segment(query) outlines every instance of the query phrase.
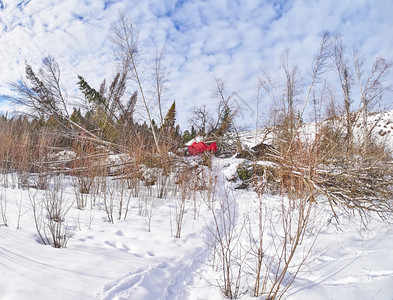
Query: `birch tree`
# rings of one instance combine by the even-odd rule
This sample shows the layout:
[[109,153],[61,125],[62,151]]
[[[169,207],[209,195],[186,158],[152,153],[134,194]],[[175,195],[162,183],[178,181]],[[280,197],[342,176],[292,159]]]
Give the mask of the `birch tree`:
[[[139,30],[137,26],[126,16],[124,12],[121,12],[117,21],[111,27],[109,38],[112,44],[115,57],[120,63],[122,68],[128,71],[131,76],[131,79],[136,83],[138,91],[144,107],[152,133],[157,152],[161,154],[160,146],[157,132],[153,122],[152,113],[149,107],[148,94],[146,84],[146,80],[144,72],[145,68],[141,64],[141,53],[138,47]],[[162,99],[160,94],[162,90],[160,83],[161,81],[158,77],[157,82],[157,88],[156,92],[158,93],[157,99]],[[159,66],[158,71],[160,70],[161,66]]]

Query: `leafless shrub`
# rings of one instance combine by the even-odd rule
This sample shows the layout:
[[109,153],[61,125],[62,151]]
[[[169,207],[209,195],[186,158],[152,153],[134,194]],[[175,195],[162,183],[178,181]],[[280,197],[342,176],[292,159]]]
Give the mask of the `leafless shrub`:
[[216,196],[216,201],[206,203],[210,209],[213,219],[213,223],[207,227],[211,236],[207,243],[211,247],[213,256],[221,275],[218,280],[217,284],[225,296],[231,299],[238,298],[241,293],[244,293],[244,272],[243,268],[247,257],[247,251],[244,250],[242,243],[242,236],[244,228],[244,223],[238,223],[238,216],[236,199],[229,189],[221,186],[222,190],[220,190]]
[[148,227],[148,231],[151,232],[151,223],[153,215],[154,202],[155,198],[145,194],[139,196],[138,199],[139,215],[143,217]]
[[162,168],[164,169],[155,169],[156,173],[156,185],[155,183],[156,190],[156,194],[158,198],[165,198],[167,195],[169,187],[171,180],[171,175],[170,170],[166,169]]
[[177,180],[176,181],[176,194],[182,197],[192,201],[193,210],[194,216],[194,221],[198,218],[200,207],[202,203],[197,196],[197,192],[200,187],[200,183],[201,169],[195,166],[191,166],[187,165],[179,166],[178,171],[176,175]]
[[155,198],[149,198],[147,202],[147,208],[145,212],[145,219],[148,226],[148,230],[150,233],[151,229],[151,223],[153,215],[154,199]]
[[200,172],[198,187],[199,191],[202,198],[203,202],[207,204],[208,207],[213,205],[219,186],[218,185],[218,174],[210,169],[211,168],[205,168]]
[[[187,208],[192,202],[193,214],[194,219],[197,219],[202,202],[199,201],[199,197],[196,196],[199,189],[205,201],[210,201],[210,199],[207,199],[208,193],[202,192],[202,189],[207,187],[201,181],[202,168],[194,166],[191,166],[186,163],[180,164],[182,163],[178,162],[176,175],[174,177],[176,178],[173,191],[174,195],[173,200],[174,215],[174,219],[176,224],[176,232],[175,237],[180,238],[184,222],[184,218],[188,208]],[[172,218],[172,211],[171,216]]]
[[11,170],[11,166],[13,145],[13,138],[12,131],[9,127],[7,123],[3,122],[1,127],[0,128],[0,138],[2,142],[0,145],[1,173],[2,171],[2,182],[3,186],[7,188],[8,187],[9,179],[8,177]]
[[144,215],[145,205],[146,201],[145,200],[147,197],[147,195],[140,193],[142,194],[139,194],[137,201],[138,210],[138,214],[139,216],[143,216]]
[[[99,167],[100,165],[98,159],[102,157],[101,153],[95,151],[95,147],[90,144],[86,144],[82,141],[76,141],[74,147],[76,151],[77,155],[77,159],[73,161],[72,166],[72,170],[71,174],[74,176],[72,178],[76,199],[78,209],[82,209],[87,207],[88,200],[95,184],[97,183],[95,179],[98,174],[98,170],[103,170]],[[93,200],[90,205],[93,206]]]
[[[247,291],[245,284],[253,281],[251,288],[255,297],[263,296],[267,299],[281,299],[291,286],[301,268],[306,265],[322,224],[323,216],[318,219],[322,222],[317,222],[316,215],[315,191],[313,185],[303,178],[304,174],[298,175],[295,166],[288,172],[288,168],[282,168],[278,163],[267,166],[255,172],[252,178],[256,192],[256,208],[251,205],[247,215],[240,214],[235,194],[229,188],[225,188],[225,182],[219,181],[217,176],[210,176],[214,182],[211,197],[205,197],[205,202],[212,212],[213,223],[208,226],[211,237],[208,243],[211,248],[216,267],[222,274],[217,284],[227,298],[236,298]],[[274,181],[278,188],[280,195],[276,196],[276,201],[271,200],[265,195],[269,189],[270,181]]]
[[[73,205],[73,202],[69,203],[63,196],[64,187],[60,177],[54,177],[54,181],[53,188],[45,191],[44,206],[47,213],[47,225],[43,228],[46,236],[51,235],[51,244],[56,248],[65,248],[67,244],[68,240],[72,235],[66,223],[66,216],[70,209]],[[48,234],[46,230],[50,230]]]
[[140,189],[140,186],[143,175],[141,164],[144,159],[144,155],[143,150],[138,147],[135,147],[134,151],[130,154],[131,159],[129,164],[127,164],[127,167],[125,171],[125,178],[127,183],[127,187],[130,191],[133,197],[138,197]]
[[[146,163],[146,168],[144,176],[146,180],[145,181],[147,186],[154,186],[156,191],[156,198],[165,198],[167,195],[171,185],[173,184],[173,176],[172,172],[175,162],[174,158],[168,154],[154,155],[154,154],[146,157],[145,161]],[[163,144],[161,147],[162,150],[166,149]]]
[[100,178],[101,176],[105,176],[106,172],[105,172],[102,167],[102,173],[98,172],[93,176],[93,182],[92,186],[90,190],[90,208],[92,208],[96,206],[97,204],[97,199],[99,198],[100,188],[101,188],[100,185],[101,181]]
[[51,243],[45,237],[42,232],[43,228],[44,221],[43,218],[43,210],[42,199],[38,199],[39,195],[37,194],[39,194],[38,190],[34,189],[30,189],[28,190],[29,194],[29,200],[32,208],[34,223],[37,233],[38,234],[41,241],[45,245]]
[[15,168],[18,178],[18,188],[27,188],[30,184],[30,176],[32,168],[31,164],[33,159],[33,153],[32,137],[29,133],[25,131],[21,137],[20,143],[16,143],[14,140],[13,153],[13,164]]
[[117,194],[118,202],[118,220],[121,220],[122,216],[125,220],[126,219],[129,209],[130,203],[132,196],[132,195],[131,191],[127,189],[127,180],[124,178],[119,178],[121,179],[116,179],[114,184],[115,184]]
[[203,202],[199,200],[198,196],[197,195],[198,180],[199,179],[195,178],[194,179],[192,182],[192,190],[191,195],[193,204],[194,220],[195,220],[199,219],[200,209],[202,205]]
[[50,149],[56,145],[57,135],[53,133],[48,130],[43,130],[38,138],[36,147],[35,148],[33,167],[34,174],[33,179],[33,186],[39,189],[44,190],[48,189],[50,183],[52,172],[56,172],[58,170],[51,170],[50,165],[48,161],[48,154],[50,153]]
[[[317,222],[315,212],[316,204],[311,200],[312,194],[302,198],[292,198],[280,195],[278,200],[274,206],[269,206],[263,192],[264,187],[260,186],[258,192],[258,217],[256,222],[247,228],[247,233],[249,236],[249,254],[248,263],[254,278],[253,294],[257,297],[263,296],[267,299],[281,299],[290,287],[294,281],[301,268],[305,266],[318,235],[323,221]],[[258,233],[256,236],[254,232]]]
[[176,231],[175,238],[179,238],[181,237],[181,233],[183,226],[184,222],[184,218],[186,211],[186,198],[182,197],[186,195],[183,195],[179,197],[175,197],[173,202],[175,215]]
[[4,226],[8,227],[7,212],[7,199],[6,195],[5,188],[2,188],[0,192],[0,211]]
[[[315,199],[322,195],[328,199],[333,214],[338,222],[338,217],[335,212],[335,208],[339,206],[349,213],[357,213],[366,221],[371,211],[377,214],[383,219],[388,220],[393,213],[390,195],[392,188],[393,167],[391,163],[391,154],[382,143],[368,142],[368,151],[364,151],[363,143],[351,142],[351,152],[348,152],[348,144],[344,142],[343,137],[336,133],[335,129],[322,128],[320,134],[316,135],[313,141],[303,142],[299,138],[291,144],[290,150],[270,157],[277,165],[278,180],[282,183],[287,193],[296,194],[312,187]],[[292,183],[297,182],[294,189]]]
[[66,200],[63,195],[64,186],[60,177],[54,177],[53,182],[53,187],[49,190],[40,193],[38,190],[29,190],[29,197],[33,212],[34,221],[36,229],[42,243],[46,245],[51,245],[57,248],[65,248],[69,239],[72,235],[71,228],[66,223],[66,217],[73,204]]
[[[74,189],[77,206],[78,209],[82,209],[86,207],[87,204],[88,194],[84,193],[81,193],[79,187]],[[77,182],[75,178],[73,176],[74,187],[78,186],[74,183]]]
[[115,204],[116,190],[112,182],[108,181],[107,178],[103,178],[103,180],[101,186],[102,190],[101,191],[101,195],[103,202],[104,208],[108,218],[108,221],[114,224],[114,210]]
[[[282,63],[286,82],[281,86],[276,84],[277,81],[265,74],[260,83],[262,90],[274,101],[277,114],[273,114],[274,124],[273,150],[266,159],[275,163],[269,182],[268,188],[278,182],[283,186],[279,188],[291,197],[303,197],[304,190],[313,188],[314,198],[322,195],[327,198],[336,218],[335,207],[340,206],[350,213],[359,213],[365,221],[371,212],[377,213],[384,219],[389,219],[393,211],[389,194],[392,188],[391,180],[393,173],[391,162],[391,153],[385,145],[371,138],[371,133],[376,124],[367,124],[369,110],[379,105],[383,94],[389,89],[384,80],[392,65],[381,58],[377,59],[368,74],[364,67],[364,60],[356,49],[354,53],[354,67],[350,64],[345,52],[345,48],[339,36],[331,44],[326,34],[322,40],[318,54],[313,63],[313,73],[302,111],[298,112],[295,105],[299,99],[300,86],[297,82],[296,68],[290,69],[286,55]],[[317,92],[321,95],[319,101],[328,100],[328,119],[315,125],[315,134],[306,135],[301,120],[306,104],[310,102],[311,97],[316,98]],[[343,103],[336,103],[336,92],[322,79],[329,57],[337,76]],[[361,110],[357,111],[352,108],[354,97],[353,92],[355,86],[359,86]],[[318,111],[321,105],[314,105],[314,116],[321,115]],[[362,120],[362,128],[355,128],[358,121]]]
[[117,220],[126,219],[129,211],[132,197],[132,191],[127,189],[128,180],[122,175],[114,177],[106,177],[102,176],[98,177],[100,179],[99,182],[100,189],[99,194],[102,200],[103,205],[107,215],[109,222],[114,223],[115,213],[117,213]]
[[18,215],[17,220],[17,224],[16,228],[17,230],[20,229],[20,221],[22,216],[28,212],[27,210],[24,212],[22,212],[22,201],[23,199],[22,194],[19,200],[19,202],[16,198],[15,201],[16,199],[16,204]]

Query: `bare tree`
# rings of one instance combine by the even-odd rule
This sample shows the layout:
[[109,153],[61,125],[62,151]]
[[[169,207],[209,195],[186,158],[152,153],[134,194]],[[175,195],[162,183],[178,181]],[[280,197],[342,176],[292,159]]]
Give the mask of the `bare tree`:
[[376,126],[376,124],[369,129],[368,121],[368,115],[371,110],[380,105],[381,99],[386,91],[390,90],[390,85],[386,85],[385,81],[386,77],[392,66],[392,63],[388,63],[384,58],[378,57],[373,64],[369,73],[370,74],[365,74],[365,69],[364,65],[365,61],[364,57],[360,55],[359,49],[354,49],[353,55],[355,72],[360,94],[360,99],[363,128],[363,150],[366,150],[370,142],[372,129]]
[[297,108],[300,92],[300,75],[297,68],[289,66],[288,50],[281,55],[281,67],[284,75],[282,80],[274,78],[265,72],[259,83],[261,92],[263,92],[269,97],[273,104],[272,114],[270,118],[273,126],[273,133],[275,137],[274,142],[274,146],[281,151],[291,151],[292,148],[297,139],[297,130],[300,124],[299,115]]
[[235,118],[238,112],[239,108],[234,106],[233,99],[233,95],[226,96],[225,83],[221,79],[215,78],[215,87],[212,91],[212,96],[218,100],[217,109],[217,119],[214,121],[212,129],[209,134],[209,137],[216,141],[220,154],[232,154],[238,150],[241,150],[241,144],[237,128],[235,124]]
[[181,236],[182,230],[183,228],[185,215],[187,211],[187,200],[189,200],[187,193],[189,191],[186,191],[183,186],[180,192],[180,195],[174,199],[173,203],[175,215],[176,231],[175,238],[180,238]]
[[202,105],[199,107],[194,106],[191,110],[192,116],[188,121],[190,125],[194,127],[198,135],[205,136],[206,136],[207,132],[210,131],[213,126],[213,120],[211,115],[206,105]]
[[286,78],[285,93],[283,96],[283,102],[282,107],[284,108],[285,118],[284,122],[286,127],[289,131],[291,136],[293,136],[294,131],[297,124],[295,121],[296,116],[295,109],[296,101],[295,97],[299,95],[299,83],[300,79],[297,67],[290,68],[288,54],[288,50],[286,50],[281,58],[281,67],[283,68]]
[[156,50],[153,65],[153,79],[152,83],[153,89],[153,96],[155,100],[155,103],[158,109],[160,124],[161,127],[164,122],[163,108],[165,104],[166,100],[164,96],[167,89],[167,82],[168,82],[167,78],[168,74],[164,64],[163,65],[164,53],[164,49]]
[[343,94],[346,126],[346,139],[347,152],[350,152],[352,148],[353,130],[353,126],[355,122],[355,117],[352,113],[351,109],[351,105],[353,101],[351,98],[351,88],[353,85],[353,75],[349,66],[349,62],[345,55],[345,50],[342,41],[341,37],[336,37],[334,47],[334,59],[335,67]]
[[295,131],[294,129],[299,127],[307,106],[315,94],[316,89],[323,78],[322,77],[327,70],[327,64],[328,60],[331,56],[331,48],[329,39],[329,35],[325,33],[321,40],[317,53],[314,58],[311,67],[311,77],[301,110],[297,110],[296,108],[300,99],[299,96],[302,95],[301,84],[302,79],[297,67],[291,67],[289,63],[289,50],[284,51],[281,57],[281,67],[285,75],[285,82],[271,76],[263,70],[263,75],[259,80],[258,89],[260,94],[264,91],[272,101],[274,106],[273,111],[275,115],[272,123],[284,125],[285,130],[292,136]]
[[316,85],[321,78],[321,77],[326,71],[326,67],[330,57],[332,56],[331,49],[331,44],[329,40],[329,34],[325,33],[323,36],[317,53],[313,60],[312,67],[312,73],[311,80],[300,115],[301,119],[309,101],[313,91]]
[[[156,148],[158,153],[161,153],[158,137],[153,121],[152,116],[147,97],[144,79],[144,71],[140,64],[140,58],[141,54],[138,45],[139,31],[136,25],[128,18],[124,12],[121,12],[117,21],[112,25],[109,38],[113,46],[114,54],[117,60],[119,60],[122,65],[122,69],[129,71],[138,88],[140,96],[142,100],[152,132]],[[161,87],[159,86],[159,91],[161,91]]]
[[215,87],[212,91],[212,96],[218,100],[217,115],[214,126],[213,125],[213,130],[217,130],[220,125],[220,123],[223,118],[224,110],[225,108],[229,108],[231,97],[232,96],[225,97],[224,93],[225,91],[225,82],[222,80],[216,77],[215,82]]

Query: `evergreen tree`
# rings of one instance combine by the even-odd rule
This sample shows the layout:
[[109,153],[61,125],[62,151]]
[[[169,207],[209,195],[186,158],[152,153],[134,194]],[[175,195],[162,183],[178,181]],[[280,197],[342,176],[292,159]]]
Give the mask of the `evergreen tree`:
[[231,112],[231,110],[228,105],[225,105],[221,114],[221,118],[219,124],[220,124],[216,131],[215,130],[215,135],[220,136],[222,136],[229,132],[232,132],[234,129],[233,119],[235,115],[235,114]]
[[163,125],[163,129],[167,134],[174,133],[175,129],[176,113],[176,107],[175,102],[174,100],[166,115]]
[[170,149],[174,150],[182,141],[182,137],[180,133],[180,127],[175,125],[176,119],[176,105],[174,100],[173,102],[167,113],[162,127],[160,131],[160,134],[163,140],[163,143],[168,146],[168,149]]
[[183,134],[183,142],[184,144],[190,141],[191,139],[192,141],[191,133],[187,130],[185,130]]
[[130,130],[134,131],[134,119],[133,115],[135,111],[135,108],[137,100],[137,92],[135,91],[132,95],[128,101],[125,106],[120,106],[121,110],[118,122],[125,130],[125,131],[129,132]]
[[105,103],[105,100],[103,96],[97,91],[88,84],[82,76],[78,75],[78,80],[79,78],[78,84],[77,82],[79,88],[82,92],[89,103],[101,104]]
[[84,125],[84,119],[81,113],[81,112],[80,108],[76,109],[75,107],[73,110],[73,113],[71,115],[71,121],[72,121],[77,124],[82,125]]
[[191,130],[191,139],[195,138],[197,134],[196,129],[195,131],[194,125],[192,125]]
[[183,143],[186,143],[190,141],[197,136],[197,131],[195,129],[193,125],[191,127],[191,133],[189,130],[185,130],[183,134]]

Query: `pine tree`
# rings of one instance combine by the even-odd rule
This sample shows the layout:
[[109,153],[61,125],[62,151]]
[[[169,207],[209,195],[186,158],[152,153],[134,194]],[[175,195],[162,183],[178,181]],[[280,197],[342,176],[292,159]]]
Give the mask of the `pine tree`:
[[168,133],[170,132],[174,132],[175,127],[176,115],[176,108],[175,101],[173,101],[173,103],[169,109],[164,120],[163,127],[164,131]]
[[88,84],[82,76],[78,75],[78,78],[79,80],[77,84],[78,84],[80,90],[81,90],[85,97],[89,102],[89,103],[100,104],[104,104],[105,102],[105,100],[103,96],[97,91]]
[[167,113],[162,127],[161,128],[160,133],[163,138],[165,144],[170,148],[174,149],[175,148],[181,143],[182,139],[182,137],[180,133],[180,127],[175,125],[176,119],[176,105],[174,100],[173,102]]
[[215,133],[218,136],[222,136],[229,132],[232,132],[234,128],[233,121],[235,114],[232,113],[231,110],[228,105],[225,105],[223,109],[220,121],[219,126]]
[[191,130],[191,139],[195,138],[197,134],[196,129],[195,131],[194,125],[192,125]]
[[185,130],[183,134],[183,144],[185,144],[191,140],[192,140],[191,133],[187,130]]

